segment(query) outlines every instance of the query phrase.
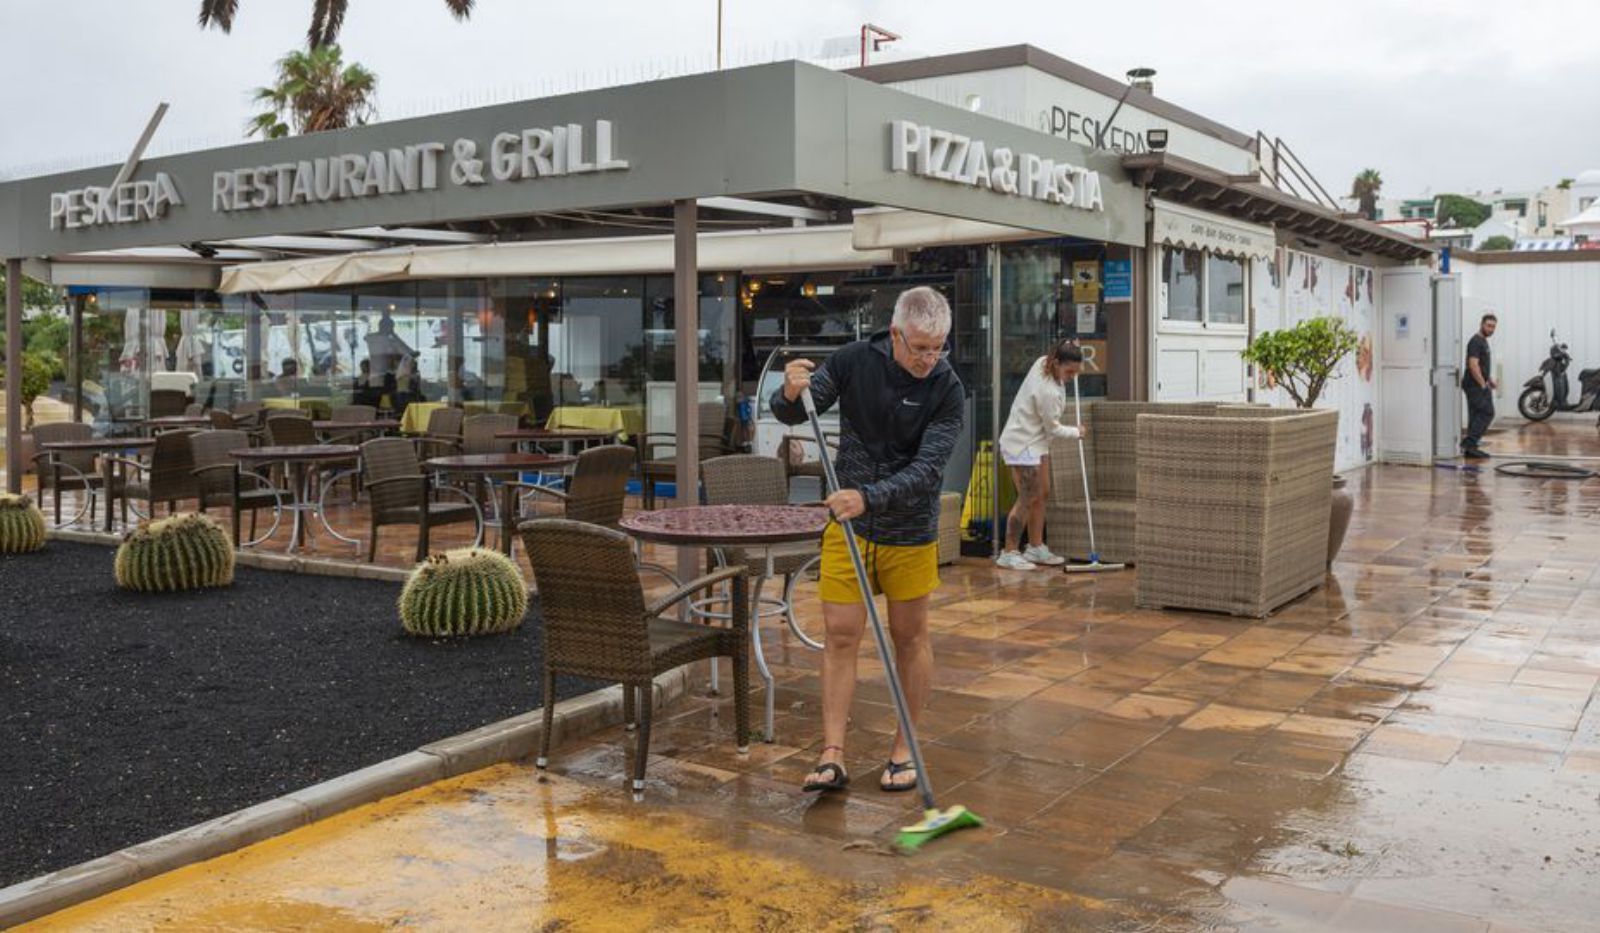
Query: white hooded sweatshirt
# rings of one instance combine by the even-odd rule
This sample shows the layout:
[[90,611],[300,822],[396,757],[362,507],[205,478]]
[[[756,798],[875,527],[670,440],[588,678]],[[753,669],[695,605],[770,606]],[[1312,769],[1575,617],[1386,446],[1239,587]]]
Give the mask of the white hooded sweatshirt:
[[1000,445],[1003,456],[1014,458],[1026,453],[1041,457],[1048,455],[1051,438],[1075,439],[1080,435],[1077,428],[1060,422],[1067,405],[1067,395],[1064,386],[1047,373],[1042,356],[1031,367],[1013,402],[1006,424],[1000,438]]

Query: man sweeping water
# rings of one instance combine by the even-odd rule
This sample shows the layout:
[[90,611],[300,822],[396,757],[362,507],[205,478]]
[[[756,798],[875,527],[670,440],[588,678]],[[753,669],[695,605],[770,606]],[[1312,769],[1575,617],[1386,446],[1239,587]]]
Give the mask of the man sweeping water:
[[[808,360],[795,360],[786,366],[784,386],[770,400],[775,417],[794,426],[808,421],[802,397],[809,388],[818,411],[839,405],[841,428],[836,467],[838,486],[826,499],[834,518],[853,522],[870,587],[887,598],[889,623],[900,681],[912,721],[928,699],[934,662],[928,632],[928,600],[939,585],[936,536],[941,477],[963,425],[963,387],[946,358],[945,344],[952,324],[949,304],[936,290],[919,286],[899,295],[889,329],[839,350],[818,367]],[[850,782],[843,759],[847,722],[856,682],[858,651],[868,613],[841,525],[831,523],[823,539],[820,587],[826,633],[821,675],[824,747],[816,768],[805,778],[804,789],[814,792],[839,790]],[[884,791],[910,791],[919,781],[908,735],[898,731],[879,782]]]

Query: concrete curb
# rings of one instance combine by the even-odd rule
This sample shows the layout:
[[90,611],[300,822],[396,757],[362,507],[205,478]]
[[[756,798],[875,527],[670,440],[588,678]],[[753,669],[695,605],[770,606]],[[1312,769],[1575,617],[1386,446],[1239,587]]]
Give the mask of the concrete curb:
[[[543,734],[542,708],[423,746],[419,749],[303,789],[71,867],[0,889],[0,928],[7,928],[56,912],[172,870],[222,855],[333,815],[441,780],[535,754]],[[615,686],[556,703],[552,740],[563,744],[623,722],[622,687]],[[240,562],[253,567],[318,574],[403,580],[408,571],[268,555],[240,554]],[[653,690],[655,703],[665,705],[688,693],[690,679],[686,667],[656,677]],[[50,536],[64,540],[98,544],[117,543],[117,535],[56,529]],[[349,572],[353,570],[386,572],[383,576]]]

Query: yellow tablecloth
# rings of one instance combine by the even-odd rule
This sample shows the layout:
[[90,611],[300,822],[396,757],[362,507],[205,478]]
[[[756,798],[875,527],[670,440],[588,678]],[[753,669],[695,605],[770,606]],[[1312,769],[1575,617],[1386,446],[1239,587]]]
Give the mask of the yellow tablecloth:
[[322,398],[300,398],[297,403],[295,399],[287,397],[262,398],[263,407],[267,409],[298,409],[310,412],[317,418],[326,419],[331,418],[332,404],[330,399]]
[[[413,402],[408,404],[401,418],[401,429],[403,433],[420,434],[426,432],[428,421],[432,412],[447,407],[445,402]],[[463,403],[462,408],[467,416],[488,413],[495,413],[521,415],[526,413],[526,406],[520,402],[469,402]]]
[[643,406],[622,406],[610,407],[588,406],[565,406],[554,408],[545,425],[549,429],[567,428],[614,432],[622,442],[628,440],[629,436],[644,433],[645,422]]
[[434,411],[446,407],[444,403],[432,402],[411,402],[407,406],[401,416],[401,432],[409,434],[420,434],[425,433],[430,415]]
[[520,402],[481,402],[469,401],[462,404],[464,412],[468,415],[490,413],[524,415],[527,411],[526,406]]

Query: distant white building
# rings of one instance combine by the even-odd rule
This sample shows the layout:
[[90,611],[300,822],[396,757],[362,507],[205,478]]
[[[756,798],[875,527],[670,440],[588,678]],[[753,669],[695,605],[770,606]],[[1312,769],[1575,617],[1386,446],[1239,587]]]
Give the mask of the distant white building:
[[1475,250],[1480,248],[1487,241],[1498,236],[1505,237],[1515,243],[1525,238],[1524,227],[1514,215],[1507,213],[1498,213],[1471,230],[1470,248]]
[[1570,234],[1578,248],[1600,248],[1600,200],[1593,200],[1586,209],[1562,222],[1561,227]]
[[1465,196],[1491,207],[1490,217],[1474,228],[1441,228],[1433,225],[1438,209],[1438,197],[1379,201],[1379,222],[1439,245],[1480,250],[1485,242],[1499,235],[1510,239],[1516,251],[1554,251],[1572,249],[1600,249],[1600,169],[1582,172],[1566,189],[1551,186],[1533,191],[1460,192]]
[[1570,197],[1571,213],[1556,224],[1560,233],[1570,235],[1578,248],[1600,248],[1600,169],[1593,169],[1580,173],[1567,193]]

